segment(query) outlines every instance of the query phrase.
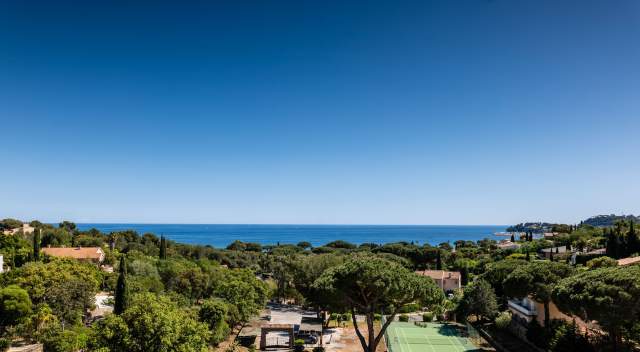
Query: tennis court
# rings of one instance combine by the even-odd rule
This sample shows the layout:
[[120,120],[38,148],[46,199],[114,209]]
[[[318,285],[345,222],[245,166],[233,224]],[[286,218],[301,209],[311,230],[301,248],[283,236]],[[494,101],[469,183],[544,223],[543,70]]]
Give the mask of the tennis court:
[[392,322],[388,328],[386,333],[387,345],[389,352],[455,352],[480,351],[482,350],[472,344],[468,338],[460,336],[458,330],[454,327],[446,324],[434,323],[429,323],[422,326],[418,326],[413,323],[405,322]]

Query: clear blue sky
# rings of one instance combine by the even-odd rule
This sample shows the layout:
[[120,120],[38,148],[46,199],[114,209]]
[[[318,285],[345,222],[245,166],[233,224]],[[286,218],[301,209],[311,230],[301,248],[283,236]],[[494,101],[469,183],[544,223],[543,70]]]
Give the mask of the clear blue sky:
[[459,224],[507,224],[529,220],[574,222],[599,213],[640,213],[640,1],[554,1],[473,0],[459,1],[149,1],[46,1],[5,1],[0,4],[0,112],[1,132],[0,217],[87,222]]

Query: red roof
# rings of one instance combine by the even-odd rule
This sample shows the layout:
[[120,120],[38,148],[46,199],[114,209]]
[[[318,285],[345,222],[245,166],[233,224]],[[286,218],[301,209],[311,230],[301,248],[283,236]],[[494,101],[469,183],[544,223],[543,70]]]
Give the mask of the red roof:
[[618,260],[618,265],[622,266],[629,265],[637,263],[640,263],[640,256],[636,257],[623,258]]
[[433,279],[441,280],[444,279],[456,279],[460,280],[461,276],[460,272],[447,271],[441,270],[424,270],[422,271],[416,271],[416,274],[430,277]]
[[85,259],[100,260],[103,258],[104,254],[103,250],[98,247],[73,247],[69,248],[65,247],[48,247],[42,249],[42,253],[52,256],[57,257],[67,257],[77,259]]

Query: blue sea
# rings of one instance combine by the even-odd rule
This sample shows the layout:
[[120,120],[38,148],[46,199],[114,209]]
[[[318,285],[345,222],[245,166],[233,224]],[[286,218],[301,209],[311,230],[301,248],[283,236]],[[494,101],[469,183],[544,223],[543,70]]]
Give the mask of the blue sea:
[[455,225],[275,225],[227,224],[145,224],[83,223],[77,225],[80,230],[95,228],[105,233],[126,230],[134,230],[140,234],[151,233],[158,235],[163,235],[172,240],[182,243],[209,245],[220,248],[225,247],[235,240],[264,244],[295,244],[301,241],[307,241],[316,247],[338,239],[347,241],[355,244],[368,243],[375,243],[379,244],[402,241],[435,245],[445,242],[452,243],[457,240],[468,240],[477,241],[485,238],[500,239],[493,233],[505,231],[507,226],[499,225],[471,225],[467,226]]

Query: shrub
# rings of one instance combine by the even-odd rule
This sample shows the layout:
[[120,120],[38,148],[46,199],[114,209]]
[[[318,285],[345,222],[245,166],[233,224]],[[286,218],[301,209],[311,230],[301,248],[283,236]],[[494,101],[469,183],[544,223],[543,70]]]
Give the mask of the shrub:
[[313,350],[313,352],[325,352],[325,348],[323,347],[314,347]]
[[304,350],[305,341],[302,339],[296,339],[294,342],[294,350],[297,352],[305,351]]
[[615,259],[605,256],[597,258],[593,259],[592,259],[587,262],[586,261],[586,266],[590,269],[594,269],[606,267],[614,267],[618,266],[618,262]]
[[421,308],[420,304],[416,303],[411,303],[403,306],[399,309],[399,313],[410,313],[415,312],[420,310]]
[[377,313],[375,313],[374,316],[374,321],[380,321],[382,317],[382,315]]
[[4,352],[8,351],[11,345],[11,341],[7,338],[0,338],[0,352]]
[[501,313],[496,317],[495,322],[496,327],[501,330],[508,328],[512,318],[510,311],[506,311]]
[[588,339],[583,335],[577,327],[575,321],[571,324],[563,324],[558,327],[549,345],[549,350],[553,352],[572,351],[591,352],[596,350],[594,348],[590,343]]
[[402,322],[408,322],[409,320],[409,316],[405,314],[401,314],[399,317],[399,321]]
[[540,325],[536,319],[533,319],[528,325],[526,333],[526,339],[538,347],[546,349],[548,343],[547,338],[546,330]]
[[434,315],[432,312],[425,312],[422,317],[424,322],[429,322],[433,321]]
[[350,321],[352,317],[351,313],[343,313],[341,317],[342,319],[342,321],[346,321],[346,322]]
[[555,336],[557,331],[561,329],[567,324],[564,320],[556,319],[551,320],[549,329],[544,328],[538,323],[536,319],[534,319],[528,324],[528,329],[526,333],[526,338],[532,343],[538,347],[545,350],[549,348],[551,340]]

